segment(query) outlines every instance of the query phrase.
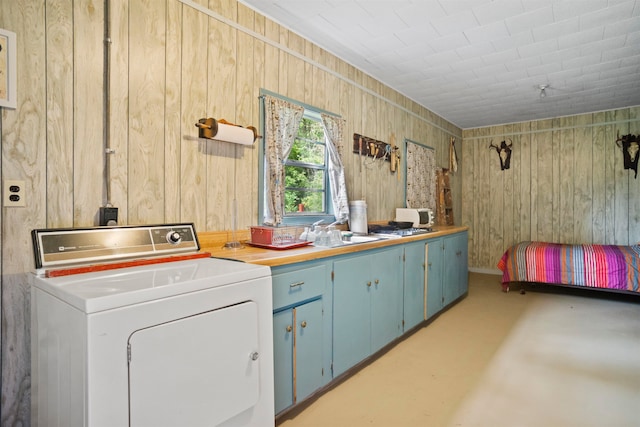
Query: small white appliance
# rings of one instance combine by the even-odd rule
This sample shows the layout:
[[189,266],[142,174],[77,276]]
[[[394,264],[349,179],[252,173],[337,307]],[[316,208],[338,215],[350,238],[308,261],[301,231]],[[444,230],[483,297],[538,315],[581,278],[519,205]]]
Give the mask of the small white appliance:
[[273,346],[271,273],[269,267],[215,258],[200,252],[193,224],[170,225],[62,230],[34,230],[32,234],[36,256],[36,271],[32,285],[32,422],[34,426],[274,426]]
[[396,216],[395,221],[401,221],[412,222],[414,228],[428,228],[434,226],[434,215],[432,210],[428,208],[396,208]]

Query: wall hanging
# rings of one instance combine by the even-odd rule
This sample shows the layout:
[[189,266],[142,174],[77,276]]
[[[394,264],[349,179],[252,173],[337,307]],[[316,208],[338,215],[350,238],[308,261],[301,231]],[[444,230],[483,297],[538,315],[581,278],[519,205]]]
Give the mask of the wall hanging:
[[458,166],[458,160],[457,153],[455,149],[455,137],[451,137],[450,139],[449,152],[449,169],[450,173],[454,173],[457,172]]
[[634,179],[637,178],[637,173],[638,161],[640,153],[640,135],[634,135],[630,134],[620,137],[618,132],[616,143],[623,150],[624,169],[630,169],[634,171]]
[[17,60],[16,43],[16,33],[9,31],[0,29],[0,107],[16,109],[17,105],[17,97],[16,64]]
[[244,145],[252,145],[256,139],[260,138],[255,127],[250,126],[244,127],[231,123],[223,119],[217,120],[213,118],[202,118],[194,125],[199,128],[199,138],[210,139],[239,144]]
[[405,168],[406,166],[405,203],[407,208],[425,208],[436,209],[436,168],[437,170],[435,149],[411,140],[405,138],[406,155]]
[[489,146],[490,149],[495,149],[499,156],[501,166],[501,170],[505,170],[510,168],[510,161],[512,150],[512,142],[509,138],[509,144],[504,140],[501,142],[500,146],[496,146],[491,142]]
[[[366,164],[374,164],[378,159],[390,162],[390,170],[392,174],[399,170],[400,163],[400,156],[399,152],[400,148],[393,142],[395,138],[392,135],[392,143],[388,143],[354,133],[353,136],[353,152],[369,158]],[[362,170],[362,160],[360,160],[360,170]]]

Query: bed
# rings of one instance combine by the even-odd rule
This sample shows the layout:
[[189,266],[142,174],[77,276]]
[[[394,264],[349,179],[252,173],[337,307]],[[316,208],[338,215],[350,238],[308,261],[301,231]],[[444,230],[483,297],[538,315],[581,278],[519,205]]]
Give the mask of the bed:
[[508,292],[511,282],[528,282],[602,289],[625,293],[638,293],[640,277],[640,245],[625,246],[584,244],[562,244],[539,242],[522,242],[509,247],[497,264],[498,268],[503,271],[502,282],[503,291]]

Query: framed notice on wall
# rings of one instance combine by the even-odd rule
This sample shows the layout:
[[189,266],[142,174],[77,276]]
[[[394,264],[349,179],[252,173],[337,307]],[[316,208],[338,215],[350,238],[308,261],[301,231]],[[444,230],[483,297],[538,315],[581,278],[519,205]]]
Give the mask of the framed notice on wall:
[[0,107],[15,109],[17,105],[16,59],[16,34],[10,31],[0,29]]

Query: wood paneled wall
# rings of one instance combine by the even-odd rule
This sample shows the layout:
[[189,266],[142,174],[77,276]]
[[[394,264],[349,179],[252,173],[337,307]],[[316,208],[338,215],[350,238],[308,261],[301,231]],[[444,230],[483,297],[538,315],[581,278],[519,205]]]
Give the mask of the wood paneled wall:
[[[622,152],[615,142],[617,135],[640,134],[640,106],[624,109],[483,128],[465,130],[463,140],[462,194],[463,198],[462,224],[470,227],[469,264],[471,268],[497,271],[496,264],[506,249],[511,245],[520,241],[536,240],[561,243],[634,244],[640,242],[640,179],[634,179],[632,171],[624,169]],[[490,143],[498,145],[508,137],[514,142],[510,169],[502,171],[496,151],[488,148]]]
[[[0,409],[2,425],[29,425],[29,279],[33,266],[30,229],[96,225],[98,208],[108,201],[119,208],[120,224],[194,222],[198,231],[229,230],[232,226],[233,200],[237,200],[239,229],[258,223],[258,144],[248,147],[198,139],[195,124],[202,117],[222,118],[246,126],[260,124],[258,93],[263,88],[337,114],[347,119],[345,161],[349,199],[367,199],[370,220],[392,219],[395,207],[403,206],[404,178],[390,174],[387,162],[360,166],[359,159],[348,149],[353,132],[403,146],[405,137],[435,148],[438,165],[447,167],[449,137],[461,139],[463,131],[350,65],[233,0],[109,0],[110,48],[108,115],[104,111],[103,58],[105,2],[101,0],[26,0],[0,2],[0,27],[18,33],[18,109],[2,111],[2,178],[26,180],[27,208],[2,209],[2,405]],[[108,182],[104,178],[105,128],[113,154],[109,155]],[[454,191],[459,219],[460,191]],[[454,188],[461,189],[461,180],[453,176]]]

